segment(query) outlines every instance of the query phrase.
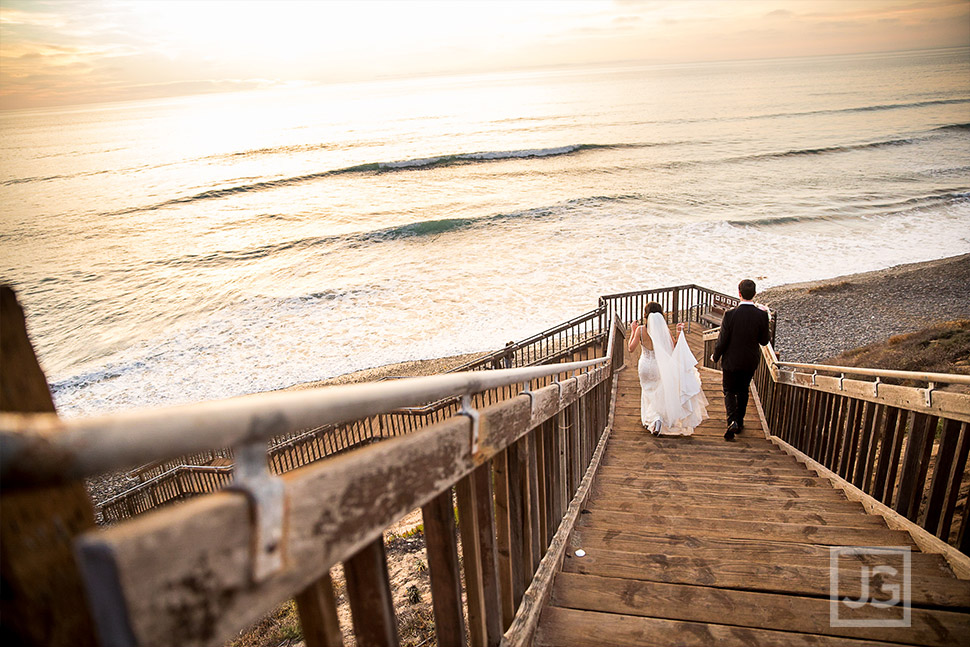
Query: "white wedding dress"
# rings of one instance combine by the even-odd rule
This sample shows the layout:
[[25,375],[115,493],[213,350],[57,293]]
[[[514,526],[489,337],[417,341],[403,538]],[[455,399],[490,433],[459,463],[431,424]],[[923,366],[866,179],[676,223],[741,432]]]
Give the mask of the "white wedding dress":
[[697,361],[689,349],[685,335],[681,332],[674,348],[671,344],[671,337],[664,318],[660,313],[651,313],[647,320],[647,330],[655,349],[651,351],[641,346],[641,353],[638,365],[638,371],[641,387],[641,423],[650,430],[657,420],[661,421],[660,435],[691,435],[695,427],[708,417],[707,410],[708,401],[703,392],[699,374],[696,368]]

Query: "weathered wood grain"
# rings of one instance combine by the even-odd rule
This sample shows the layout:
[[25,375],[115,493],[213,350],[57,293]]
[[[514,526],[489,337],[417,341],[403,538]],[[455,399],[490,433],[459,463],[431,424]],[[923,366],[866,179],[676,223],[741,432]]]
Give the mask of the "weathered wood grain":
[[304,639],[307,647],[343,647],[343,640],[337,613],[337,607],[331,577],[328,572],[295,597]]
[[[250,513],[244,496],[233,493],[218,493],[144,515],[118,527],[86,534],[80,543],[81,555],[98,554],[116,570],[135,636],[145,644],[174,645],[213,644],[257,619],[262,612],[302,590],[332,567],[379,537],[383,529],[415,508],[422,506],[527,432],[532,420],[530,398],[523,396],[496,404],[481,412],[481,452],[473,457],[469,452],[470,425],[465,417],[452,418],[414,434],[396,437],[284,475],[287,500],[285,546],[288,562],[284,570],[255,587],[249,580],[250,544]],[[580,394],[574,379],[569,379],[561,390],[554,385],[535,392],[534,399],[552,398],[567,406]]]
[[[3,578],[3,594],[0,600],[3,636],[20,644],[47,647],[96,645],[95,624],[88,607],[80,573],[73,554],[72,540],[78,535],[94,527],[93,509],[83,482],[72,481],[30,489],[4,487],[0,495],[0,566]],[[0,412],[55,413],[55,408],[47,382],[28,337],[23,311],[12,289],[4,285],[0,289]]]
[[354,632],[358,647],[396,647],[399,643],[396,619],[390,587],[383,537],[378,537],[344,562],[344,570],[346,581],[348,599],[351,609]]
[[841,637],[830,637],[707,623],[689,622],[550,607],[546,607],[535,639],[537,647],[641,647],[648,645],[655,647],[709,647],[714,644],[720,647],[799,647],[803,646],[822,647],[889,647],[898,643],[879,642],[870,640],[858,641]]
[[[554,606],[617,614],[703,622],[719,617],[724,625],[809,634],[834,636],[945,647],[957,644],[970,634],[970,614],[936,609],[913,609],[910,626],[866,627],[833,627],[830,616],[830,603],[829,599],[715,588],[703,586],[671,584],[566,573],[561,573],[551,602]],[[883,613],[885,620],[901,620],[900,608],[880,611],[869,609],[853,611],[847,607],[841,617],[864,619],[880,618],[876,613]]]
[[465,645],[465,629],[456,532],[452,502],[452,491],[448,489],[433,499],[422,508],[427,557],[431,583],[432,604],[435,621],[435,632],[439,644],[457,645]]

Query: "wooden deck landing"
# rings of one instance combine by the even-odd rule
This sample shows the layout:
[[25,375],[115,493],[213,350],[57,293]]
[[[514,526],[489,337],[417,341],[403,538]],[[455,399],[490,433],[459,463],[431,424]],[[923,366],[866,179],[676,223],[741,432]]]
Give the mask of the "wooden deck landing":
[[[711,416],[690,438],[654,438],[639,425],[639,389],[635,351],[620,374],[614,428],[583,513],[570,539],[568,551],[537,630],[536,644],[564,646],[684,645],[854,645],[871,644],[970,645],[970,581],[956,579],[941,556],[920,553],[907,533],[890,530],[881,517],[868,515],[863,508],[765,439],[753,400],[749,406],[744,431],[733,444],[723,441],[725,418],[719,371],[700,369]],[[831,546],[890,546],[911,548],[911,627],[833,627],[830,617],[830,550]],[[861,568],[881,565],[870,557],[842,557],[840,577],[842,597],[860,598]],[[703,349],[697,328],[688,337],[697,358]],[[871,607],[863,607],[858,618],[873,618]],[[903,567],[898,555],[884,563]],[[839,605],[841,619],[850,609]]]

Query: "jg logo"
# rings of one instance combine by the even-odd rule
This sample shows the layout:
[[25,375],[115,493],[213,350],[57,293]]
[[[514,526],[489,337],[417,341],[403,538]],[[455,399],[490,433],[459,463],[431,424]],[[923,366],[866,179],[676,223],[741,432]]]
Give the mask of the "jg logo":
[[830,624],[834,627],[910,627],[911,621],[910,586],[911,556],[909,547],[841,547],[830,547]]

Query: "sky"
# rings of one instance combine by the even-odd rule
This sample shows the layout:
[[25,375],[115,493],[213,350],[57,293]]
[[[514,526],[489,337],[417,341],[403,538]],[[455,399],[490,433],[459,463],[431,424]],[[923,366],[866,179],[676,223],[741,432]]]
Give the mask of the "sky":
[[356,81],[422,75],[472,73],[537,67],[635,61],[670,63],[824,55],[970,46],[970,0],[493,0],[485,1],[325,0],[0,0],[0,110],[140,99],[307,83]]

